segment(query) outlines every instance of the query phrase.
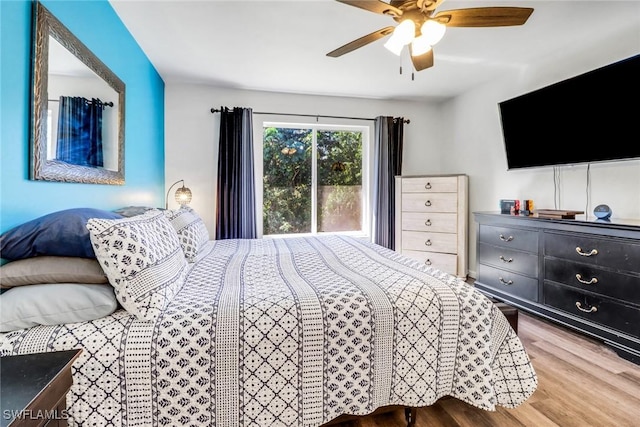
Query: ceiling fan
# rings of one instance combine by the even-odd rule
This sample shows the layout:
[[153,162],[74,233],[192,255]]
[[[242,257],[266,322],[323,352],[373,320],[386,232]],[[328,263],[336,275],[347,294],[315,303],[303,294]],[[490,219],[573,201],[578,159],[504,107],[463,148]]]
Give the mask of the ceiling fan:
[[438,12],[434,10],[445,0],[392,0],[388,3],[380,0],[362,0],[358,1],[344,0],[337,0],[338,2],[380,14],[388,15],[400,24],[395,27],[389,26],[381,29],[350,42],[328,53],[328,57],[338,57],[357,49],[386,36],[391,35],[384,47],[399,56],[404,46],[409,45],[413,65],[415,69],[419,71],[433,66],[433,47],[444,35],[446,27],[490,27],[523,25],[533,12],[533,8],[511,7],[484,7],[447,10]]

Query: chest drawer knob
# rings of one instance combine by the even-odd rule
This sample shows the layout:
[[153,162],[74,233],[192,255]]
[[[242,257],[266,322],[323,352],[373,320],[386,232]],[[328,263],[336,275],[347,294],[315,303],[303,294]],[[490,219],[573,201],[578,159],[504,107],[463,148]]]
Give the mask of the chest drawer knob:
[[427,182],[424,187],[424,188],[428,190],[432,188],[432,186],[430,182]]
[[502,261],[506,263],[509,263],[513,262],[513,258],[507,258],[509,259],[503,258],[505,257],[501,255],[500,254],[499,259]]
[[432,202],[429,200],[428,200],[425,202],[425,206],[428,207],[432,206]]
[[499,277],[499,280],[502,284],[507,285],[512,285],[513,283],[513,281],[511,280],[506,281],[501,277]]
[[430,266],[432,265],[432,261],[429,259],[427,259],[424,263],[425,265]]
[[511,236],[505,237],[504,235],[500,234],[499,236],[500,240],[504,241],[505,242],[509,242],[513,240],[513,236]]
[[579,255],[588,257],[591,256],[597,255],[598,253],[597,249],[593,249],[589,252],[583,252],[583,251],[580,247],[576,247],[576,251]]
[[579,273],[575,275],[575,276],[578,281],[583,284],[589,285],[598,283],[598,279],[595,277],[594,277],[589,280],[584,280],[580,274]]
[[575,303],[577,308],[581,311],[587,313],[593,313],[597,312],[597,307],[596,307],[592,305],[589,309],[583,308],[581,302],[578,301]]
[[425,241],[425,245],[427,246],[431,246],[432,244],[431,240],[429,239]]
[[425,220],[425,226],[431,226],[432,224],[431,220],[429,218],[426,222]]

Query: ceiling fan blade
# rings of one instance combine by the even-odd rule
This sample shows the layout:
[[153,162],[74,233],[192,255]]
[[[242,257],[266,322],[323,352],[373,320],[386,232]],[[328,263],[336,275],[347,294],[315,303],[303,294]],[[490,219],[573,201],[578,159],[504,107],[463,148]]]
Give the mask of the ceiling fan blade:
[[326,56],[333,57],[338,57],[357,49],[377,40],[390,34],[393,32],[394,28],[393,26],[389,26],[374,32],[352,41],[326,54]]
[[472,8],[443,11],[435,14],[432,18],[450,27],[483,27],[506,26],[515,26],[524,24],[534,10],[531,8],[507,7],[484,7],[482,8]]
[[392,16],[400,16],[404,13],[399,9],[393,6],[388,3],[378,0],[362,0],[358,1],[344,0],[336,0],[336,1],[376,13],[380,14],[384,14]]
[[434,60],[433,49],[428,50],[430,51],[418,56],[411,55],[412,62],[416,71],[420,71],[427,68],[434,66]]

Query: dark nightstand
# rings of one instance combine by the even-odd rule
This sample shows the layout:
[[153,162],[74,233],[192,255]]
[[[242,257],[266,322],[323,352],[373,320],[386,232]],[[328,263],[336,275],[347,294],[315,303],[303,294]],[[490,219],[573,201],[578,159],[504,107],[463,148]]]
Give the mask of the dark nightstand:
[[66,396],[72,384],[71,366],[83,350],[72,350],[0,357],[0,427],[36,426],[63,427],[67,426]]

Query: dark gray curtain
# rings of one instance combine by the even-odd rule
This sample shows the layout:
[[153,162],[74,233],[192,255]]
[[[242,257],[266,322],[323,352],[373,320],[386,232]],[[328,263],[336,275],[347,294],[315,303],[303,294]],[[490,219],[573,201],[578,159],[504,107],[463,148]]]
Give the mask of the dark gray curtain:
[[252,112],[252,108],[240,108],[236,107],[231,110],[225,107],[221,110],[218,167],[217,197],[216,239],[256,238],[255,193]]
[[102,121],[103,103],[98,99],[89,100],[82,97],[76,97],[60,96],[59,101],[58,130],[57,134],[56,159],[72,164],[91,167],[103,167],[102,131]]
[[400,117],[396,118],[384,116],[380,116],[375,119],[375,132],[373,153],[374,157],[373,180],[373,211],[372,220],[373,242],[390,249],[395,249],[395,176],[401,175],[402,163],[404,119]]

